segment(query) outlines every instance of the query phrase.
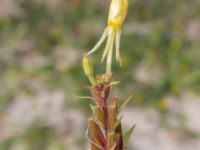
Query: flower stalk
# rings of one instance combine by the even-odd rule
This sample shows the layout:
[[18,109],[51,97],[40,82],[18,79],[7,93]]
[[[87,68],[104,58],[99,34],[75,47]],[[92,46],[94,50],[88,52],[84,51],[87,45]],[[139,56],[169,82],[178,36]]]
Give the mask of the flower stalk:
[[[104,31],[100,39],[94,47],[84,56],[83,61],[83,68],[84,72],[91,84],[91,94],[95,103],[96,104],[90,105],[93,114],[88,121],[88,129],[86,135],[90,142],[91,146],[91,150],[127,150],[127,146],[126,144],[134,127],[131,128],[127,133],[123,135],[122,126],[121,119],[122,121],[123,116],[119,116],[119,112],[128,102],[132,98],[128,98],[121,106],[119,103],[119,99],[109,93],[111,92],[110,88],[119,82],[111,82],[112,72],[112,67],[113,49],[115,48],[116,59],[121,65],[120,50],[120,45],[121,27],[123,23],[127,13],[128,4],[128,0],[112,0],[111,2],[108,19],[108,25]],[[106,57],[106,72],[100,75],[94,75],[93,67],[91,62],[89,56],[97,50],[105,40],[107,37],[107,42],[102,56],[101,63]]]
[[[89,137],[92,142],[91,143],[92,146],[94,150],[123,150],[123,138],[122,140],[123,135],[122,134],[121,123],[120,119],[118,119],[118,100],[114,97],[111,98],[111,102],[108,101],[110,94],[110,89],[109,82],[105,81],[102,77],[102,81],[91,88],[91,92],[95,100],[96,104],[96,106],[92,106],[93,115],[90,119],[89,124]],[[118,120],[119,122],[117,125]]]

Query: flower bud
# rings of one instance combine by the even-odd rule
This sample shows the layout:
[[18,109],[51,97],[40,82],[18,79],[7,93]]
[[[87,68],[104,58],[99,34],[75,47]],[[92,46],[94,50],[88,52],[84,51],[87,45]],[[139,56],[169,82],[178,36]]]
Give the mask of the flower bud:
[[128,5],[128,0],[112,0],[111,3],[109,13],[108,22],[108,26],[110,26],[118,29],[119,28],[121,27],[123,23],[127,13]]
[[87,75],[85,76],[89,76],[93,75],[93,68],[91,63],[87,55],[84,55],[82,65],[83,63],[83,67],[84,73]]
[[93,67],[87,55],[84,55],[82,63],[84,72],[86,76],[87,76],[92,85],[96,84],[95,83],[95,81],[93,73]]

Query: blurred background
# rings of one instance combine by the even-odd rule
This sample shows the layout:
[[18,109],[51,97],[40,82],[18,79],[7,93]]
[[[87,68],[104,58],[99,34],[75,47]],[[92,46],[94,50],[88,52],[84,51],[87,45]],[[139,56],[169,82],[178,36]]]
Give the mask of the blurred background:
[[[81,64],[83,53],[92,48],[99,38],[106,26],[108,8],[110,1],[106,0],[0,0],[0,150],[90,150],[84,136],[87,125],[87,118],[91,113],[88,105],[91,101],[77,99],[71,95],[89,95],[88,82],[82,71]],[[119,97],[121,101],[125,100],[129,95],[133,94],[133,98],[123,112],[125,116],[123,122],[125,131],[133,124],[137,124],[135,131],[129,142],[129,150],[195,150],[200,149],[200,52],[200,0],[130,0],[129,11],[123,29],[121,43],[121,52],[124,65],[120,68],[114,61],[113,71],[115,80],[121,80],[120,84],[113,89],[113,94]],[[103,48],[92,57],[95,68],[95,72],[100,74],[104,71],[105,65],[99,63]]]

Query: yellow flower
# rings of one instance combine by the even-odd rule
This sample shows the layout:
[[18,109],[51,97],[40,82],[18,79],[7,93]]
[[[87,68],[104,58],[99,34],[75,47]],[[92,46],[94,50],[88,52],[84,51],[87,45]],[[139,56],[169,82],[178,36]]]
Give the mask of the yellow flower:
[[108,19],[108,26],[118,29],[120,29],[120,28],[122,25],[126,16],[127,12],[128,4],[128,0],[112,0],[110,7]]
[[108,25],[104,31],[100,39],[97,43],[93,48],[93,49],[88,52],[87,54],[89,55],[96,51],[102,44],[105,40],[107,38],[106,46],[105,47],[101,61],[103,61],[107,56],[106,69],[106,73],[110,75],[112,74],[111,67],[112,69],[112,61],[113,49],[115,46],[116,55],[116,59],[120,64],[121,66],[120,50],[119,52],[120,46],[120,41],[121,31],[121,27],[123,23],[127,13],[128,5],[128,0],[112,0],[110,6],[108,20]]

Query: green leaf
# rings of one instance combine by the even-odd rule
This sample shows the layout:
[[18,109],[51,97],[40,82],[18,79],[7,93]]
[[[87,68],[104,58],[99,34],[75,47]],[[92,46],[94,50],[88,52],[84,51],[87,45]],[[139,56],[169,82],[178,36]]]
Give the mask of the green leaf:
[[128,103],[128,102],[132,99],[133,95],[131,95],[121,104],[120,108],[120,112]]
[[83,99],[94,100],[94,98],[89,96],[83,96],[75,95],[71,95],[76,98]]
[[97,103],[93,97],[88,96],[84,96],[72,95],[74,97],[80,99],[88,100],[92,100],[93,102]]
[[125,133],[123,139],[124,139],[124,143],[126,146],[128,142],[132,134],[132,133],[134,130],[136,126],[136,124],[134,125]]
[[116,85],[120,83],[120,81],[115,81],[111,82],[108,86],[112,86]]

